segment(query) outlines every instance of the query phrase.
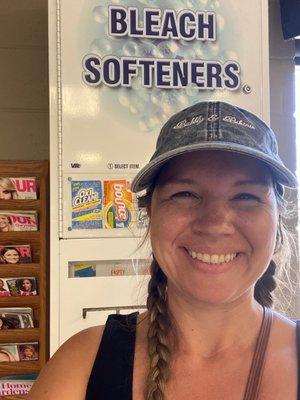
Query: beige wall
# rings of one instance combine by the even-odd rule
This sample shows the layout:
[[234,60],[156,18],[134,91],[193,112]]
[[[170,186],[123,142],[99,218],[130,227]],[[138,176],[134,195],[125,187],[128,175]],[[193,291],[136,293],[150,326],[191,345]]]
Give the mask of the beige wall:
[[49,125],[48,96],[47,13],[47,0],[0,0],[0,123],[0,136],[1,140],[0,153],[0,159],[30,159],[34,160],[41,159],[49,159]]

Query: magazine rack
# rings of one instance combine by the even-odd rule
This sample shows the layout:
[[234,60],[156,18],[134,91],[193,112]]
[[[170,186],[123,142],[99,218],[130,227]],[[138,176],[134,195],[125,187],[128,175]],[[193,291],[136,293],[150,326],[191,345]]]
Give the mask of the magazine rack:
[[[48,228],[49,172],[48,161],[0,161],[0,177],[35,177],[37,182],[37,200],[0,200],[0,209],[5,210],[36,210],[38,214],[38,231],[16,232],[0,232],[0,245],[11,244],[30,244],[32,253],[32,263],[28,264],[4,264],[0,265],[0,277],[12,277],[31,276],[36,278],[37,282],[38,292],[38,296],[6,297],[1,298],[1,307],[30,307],[33,309],[35,328],[0,330],[0,343],[39,342],[39,361],[0,362],[0,376],[38,373],[48,358],[48,331],[47,327],[48,321],[47,312],[48,280],[48,241],[49,235]],[[27,397],[18,395],[17,396],[6,396],[6,400],[13,399],[21,399]]]

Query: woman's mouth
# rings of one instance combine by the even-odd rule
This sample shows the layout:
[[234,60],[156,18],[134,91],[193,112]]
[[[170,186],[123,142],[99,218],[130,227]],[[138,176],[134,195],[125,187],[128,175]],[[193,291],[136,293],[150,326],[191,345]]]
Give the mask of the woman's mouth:
[[233,260],[238,254],[239,253],[234,253],[214,254],[210,254],[197,252],[189,249],[187,249],[188,252],[191,257],[198,260],[208,264],[218,264],[227,263]]
[[214,275],[223,273],[229,270],[236,265],[236,259],[239,259],[243,254],[238,252],[218,253],[220,254],[214,253],[212,254],[197,252],[193,250],[185,248],[185,252],[187,256],[191,258],[191,265],[197,270],[206,273]]

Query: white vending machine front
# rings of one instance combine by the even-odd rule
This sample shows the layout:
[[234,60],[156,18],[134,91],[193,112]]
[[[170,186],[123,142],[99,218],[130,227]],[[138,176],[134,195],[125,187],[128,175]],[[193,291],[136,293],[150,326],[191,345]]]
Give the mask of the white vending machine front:
[[106,239],[89,239],[89,246],[85,244],[86,239],[77,239],[65,240],[61,242],[60,271],[60,297],[61,301],[60,308],[60,339],[61,343],[77,332],[88,327],[105,323],[107,316],[114,313],[144,312],[146,297],[146,289],[149,278],[149,261],[141,251],[137,249],[138,244],[136,240],[129,238],[123,240],[123,247],[116,252],[116,242],[114,238]]
[[51,322],[51,353],[72,334],[85,327],[104,323],[107,315],[113,312],[128,312],[145,307],[145,295],[151,252],[149,248],[141,250],[139,244],[147,231],[147,218],[144,210],[139,209],[136,195],[131,193],[130,184],[134,176],[151,157],[159,130],[172,114],[202,100],[222,100],[250,110],[269,122],[268,0],[239,1],[153,0],[125,0],[118,2],[111,0],[58,0],[49,4],[49,44],[51,195]]

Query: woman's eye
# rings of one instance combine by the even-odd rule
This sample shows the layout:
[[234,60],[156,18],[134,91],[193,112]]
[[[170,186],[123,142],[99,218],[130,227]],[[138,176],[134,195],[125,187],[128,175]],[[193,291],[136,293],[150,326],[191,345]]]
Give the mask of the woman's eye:
[[238,194],[235,198],[237,200],[247,200],[260,201],[260,198],[250,193],[242,193]]
[[170,197],[181,198],[187,198],[196,197],[192,192],[186,191],[183,191],[175,193]]
[[201,199],[200,196],[195,193],[188,191],[179,191],[181,192],[177,192],[171,195],[171,198],[177,201],[178,202],[182,202],[186,203],[197,202]]

